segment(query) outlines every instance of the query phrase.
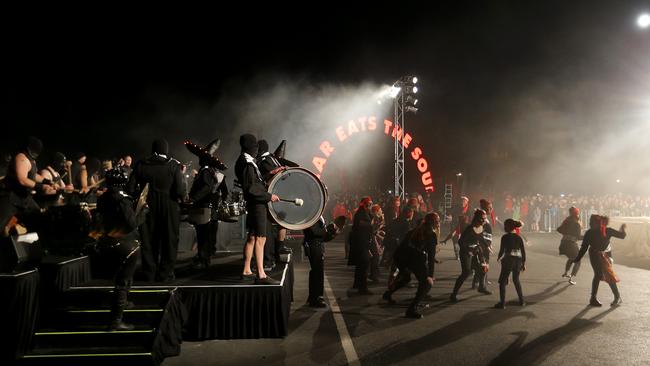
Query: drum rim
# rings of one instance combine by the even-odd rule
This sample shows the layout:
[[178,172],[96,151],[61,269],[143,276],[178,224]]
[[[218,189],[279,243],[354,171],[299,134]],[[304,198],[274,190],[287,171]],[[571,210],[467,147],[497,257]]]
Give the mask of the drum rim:
[[312,226],[319,220],[323,213],[327,204],[328,196],[327,188],[325,185],[317,175],[308,169],[301,167],[288,167],[287,169],[273,176],[268,185],[268,192],[272,194],[272,189],[280,178],[285,172],[296,171],[302,171],[313,177],[322,189],[321,193],[323,198],[323,206],[320,210],[319,214],[310,220],[300,225],[287,223],[283,220],[279,219],[272,206],[273,202],[268,202],[267,205],[269,213],[274,220],[281,226],[290,230],[303,230]]

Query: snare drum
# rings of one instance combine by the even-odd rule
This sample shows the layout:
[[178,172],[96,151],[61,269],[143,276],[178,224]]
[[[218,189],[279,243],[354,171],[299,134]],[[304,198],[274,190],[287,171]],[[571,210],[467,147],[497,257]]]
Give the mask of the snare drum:
[[240,216],[245,215],[247,212],[245,206],[246,204],[240,192],[233,192],[231,196],[231,200],[223,201],[220,202],[215,210],[213,210],[213,219],[226,222],[237,222]]

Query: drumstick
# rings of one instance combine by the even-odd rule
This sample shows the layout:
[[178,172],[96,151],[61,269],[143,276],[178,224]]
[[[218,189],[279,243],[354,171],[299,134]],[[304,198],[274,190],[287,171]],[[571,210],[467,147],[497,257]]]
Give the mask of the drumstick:
[[303,206],[304,202],[301,198],[297,198],[293,200],[289,199],[280,198],[280,201],[286,202],[293,203],[297,206]]

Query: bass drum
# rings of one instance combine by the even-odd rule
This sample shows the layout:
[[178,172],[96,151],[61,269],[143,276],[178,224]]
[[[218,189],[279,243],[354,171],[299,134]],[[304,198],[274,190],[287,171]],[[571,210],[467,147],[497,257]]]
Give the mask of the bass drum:
[[310,227],[316,223],[323,213],[328,197],[327,189],[318,177],[313,173],[306,169],[298,167],[291,167],[275,175],[269,183],[268,192],[274,194],[283,199],[291,200],[300,199],[304,200],[302,206],[295,205],[293,202],[269,202],[268,205],[270,214],[275,221],[281,226],[291,230],[302,230]]

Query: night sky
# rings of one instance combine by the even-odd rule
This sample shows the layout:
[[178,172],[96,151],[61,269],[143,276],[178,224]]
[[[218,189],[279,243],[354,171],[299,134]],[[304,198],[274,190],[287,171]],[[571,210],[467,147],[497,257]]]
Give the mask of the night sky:
[[[650,10],[648,2],[622,1],[457,1],[432,3],[425,9],[412,5],[354,8],[312,4],[290,9],[275,5],[214,9],[167,9],[171,14],[123,12],[101,13],[92,11],[82,17],[60,17],[19,14],[16,26],[4,25],[2,96],[2,121],[10,129],[0,137],[3,151],[11,151],[29,133],[43,138],[48,152],[59,150],[69,154],[80,150],[97,157],[114,157],[128,152],[142,158],[154,137],[167,137],[180,160],[189,159],[179,142],[187,138],[205,143],[223,131],[224,161],[236,158],[237,142],[233,137],[248,131],[264,134],[267,128],[291,128],[275,123],[291,106],[276,110],[268,125],[248,126],[238,105],[249,105],[282,85],[296,95],[318,95],[323,85],[351,88],[364,84],[390,84],[403,75],[414,74],[420,78],[420,112],[408,116],[408,127],[427,148],[434,177],[442,182],[462,170],[473,185],[485,190],[548,190],[596,191],[609,189],[610,178],[623,177],[627,191],[643,191],[650,167],[631,157],[647,154],[646,129],[650,120],[650,31],[641,31],[634,22],[639,13]],[[383,145],[376,155],[384,157],[391,147]],[[372,156],[372,145],[367,145],[362,154]],[[392,173],[392,162],[387,160],[387,171]]]

